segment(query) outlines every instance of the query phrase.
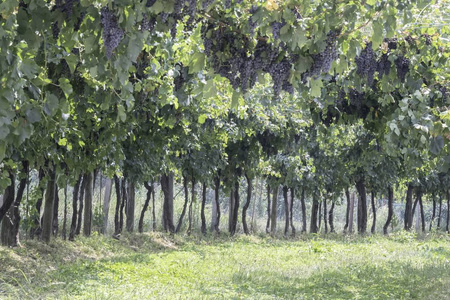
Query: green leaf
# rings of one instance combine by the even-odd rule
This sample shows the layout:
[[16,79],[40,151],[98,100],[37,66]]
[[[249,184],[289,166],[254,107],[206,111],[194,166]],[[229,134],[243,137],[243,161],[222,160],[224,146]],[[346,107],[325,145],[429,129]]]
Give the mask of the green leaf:
[[4,141],[0,141],[0,162],[2,162],[5,156],[6,148],[6,143]]
[[0,126],[0,140],[1,140],[5,139],[8,135],[10,131],[8,127],[6,126]]
[[66,78],[60,78],[59,81],[59,85],[63,91],[67,99],[69,96],[73,91],[72,87],[68,79]]
[[374,21],[373,23],[373,27],[372,46],[373,49],[377,49],[381,44],[383,39],[383,25],[378,21]]
[[118,107],[118,118],[123,122],[125,122],[126,119],[126,115],[124,106],[120,105]]
[[69,67],[71,73],[73,74],[75,70],[76,66],[78,62],[78,58],[74,55],[73,54],[69,54],[69,55],[65,57],[65,61],[66,61]]
[[208,117],[204,114],[201,114],[198,118],[198,123],[200,124],[204,124],[207,118]]
[[52,116],[56,113],[57,109],[58,109],[59,103],[58,97],[53,94],[49,93],[47,93],[44,105],[44,111],[47,115]]
[[311,79],[310,82],[310,95],[313,97],[320,97],[321,95],[321,89],[323,86],[323,82],[319,79]]
[[202,70],[203,70],[204,65],[205,61],[205,56],[203,53],[197,52],[196,52],[193,57],[191,61],[191,67],[189,68],[189,72],[190,74],[198,72]]
[[59,138],[58,145],[62,146],[66,146],[67,144],[67,139],[65,138],[61,138],[60,140]]
[[40,110],[39,110],[35,108],[31,108],[31,109],[26,110],[26,115],[28,122],[33,123],[39,122],[41,119],[41,114]]
[[238,91],[233,91],[231,107],[231,109],[233,109],[237,108],[239,104],[239,100],[240,94]]
[[430,152],[436,155],[438,155],[443,148],[444,146],[444,141],[442,137],[443,136],[438,136],[435,138],[431,139],[430,146]]
[[292,44],[291,48],[293,52],[296,48],[297,46],[300,50],[303,47],[308,40],[305,34],[305,30],[304,30],[301,28],[298,27],[294,30],[292,40]]

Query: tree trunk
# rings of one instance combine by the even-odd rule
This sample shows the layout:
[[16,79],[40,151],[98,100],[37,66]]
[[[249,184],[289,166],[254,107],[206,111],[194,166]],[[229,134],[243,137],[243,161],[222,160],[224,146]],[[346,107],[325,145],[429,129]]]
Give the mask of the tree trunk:
[[335,232],[334,223],[334,213],[335,203],[333,200],[332,203],[331,207],[329,211],[329,218],[330,232],[333,233]]
[[44,186],[44,179],[45,175],[44,170],[42,167],[39,170],[39,175],[38,173],[39,181],[39,198],[37,199],[36,206],[35,205],[36,211],[34,217],[33,225],[30,230],[30,238],[33,239],[35,235],[36,236],[40,236],[42,231],[41,224],[41,206],[42,206],[45,187]]
[[[155,209],[156,211],[155,206],[155,188],[153,188],[152,195],[152,230],[155,231],[156,231],[156,218]],[[153,183],[152,184],[153,186]]]
[[202,193],[201,212],[201,231],[205,236],[207,232],[206,223],[205,209],[206,203],[206,197],[207,189],[206,184],[207,183],[203,182],[202,187]]
[[168,231],[173,234],[175,230],[173,220],[173,183],[174,177],[173,173],[168,173],[170,174],[165,174],[161,176],[161,188],[164,194],[163,213],[163,227],[165,231]]
[[119,230],[121,234],[123,232],[124,218],[124,210],[127,204],[128,197],[127,192],[127,181],[125,177],[121,180],[121,202],[119,214]]
[[318,232],[322,231],[321,230],[322,216],[322,202],[319,202],[318,207]]
[[244,233],[248,235],[250,233],[249,232],[246,219],[247,213],[247,211],[250,205],[252,194],[253,185],[252,187],[252,181],[248,176],[246,173],[245,175],[247,182],[247,197],[246,202],[243,207],[242,214],[242,221],[243,225]]
[[363,177],[356,182],[356,188],[358,192],[359,195],[358,200],[358,211],[357,222],[358,232],[361,234],[365,234],[367,227],[367,204],[366,191],[364,177]]
[[108,178],[106,178],[106,182],[105,191],[103,202],[103,220],[102,233],[106,235],[108,227],[109,211],[111,198],[112,190],[112,180]]
[[407,230],[411,230],[412,225],[413,213],[412,205],[413,205],[412,201],[413,187],[411,184],[408,184],[408,186],[406,198],[405,212],[404,219],[404,229]]
[[350,209],[350,193],[348,188],[346,188],[345,191],[346,198],[346,202],[347,206],[346,207],[346,215],[344,229],[344,233],[346,233],[348,229],[349,225]]
[[90,236],[92,231],[92,209],[94,185],[93,183],[94,179],[94,175],[93,172],[88,172],[90,173],[86,173],[85,200],[84,217],[83,232],[84,236]]
[[116,194],[116,203],[114,219],[114,237],[118,237],[119,236],[121,232],[120,227],[120,217],[119,217],[121,202],[122,202],[121,189],[121,182],[117,175],[114,175],[114,179]]
[[217,207],[215,199],[214,198],[211,202],[211,219],[210,230],[211,232],[215,231],[215,225],[217,222]]
[[355,198],[355,194],[353,191],[350,198],[350,208],[349,225],[349,233],[353,233],[353,224],[354,214]]
[[52,230],[52,235],[53,233],[54,237],[57,237],[59,224],[58,220],[59,208],[59,198],[58,187],[56,184],[55,189],[55,194],[53,211]]
[[[22,176],[23,176],[20,180],[15,200],[13,204],[10,208],[2,224],[8,225],[5,229],[2,225],[2,235],[4,234],[9,236],[8,241],[2,241],[2,245],[13,247],[20,245],[19,239],[19,235],[20,221],[21,220],[20,213],[20,205],[23,197],[24,191],[28,183],[27,181],[29,177],[29,161],[22,161]],[[11,221],[9,222],[5,221],[7,217]],[[11,196],[14,197],[14,195]]]
[[234,192],[233,202],[232,217],[231,229],[230,231],[231,235],[234,235],[236,232],[237,227],[238,211],[240,202],[239,187],[239,179],[237,179],[235,183]]
[[271,218],[270,223],[271,221],[271,235],[274,236],[275,236],[276,232],[277,222],[277,208],[278,202],[277,204],[279,186],[276,184],[272,192],[272,197]]
[[287,186],[283,186],[283,195],[284,201],[285,217],[285,221],[284,236],[287,236],[289,229],[290,222],[289,209],[290,208],[288,196],[288,188]]
[[317,233],[318,231],[318,219],[319,205],[318,196],[315,191],[314,193],[313,191],[312,200],[311,216],[310,225],[310,233]]
[[[413,213],[411,221],[413,224],[414,218],[414,216],[417,210],[416,210],[418,202],[417,191],[416,193],[416,200],[415,198],[412,210]],[[417,228],[416,228],[418,231],[419,223],[420,219],[419,212],[417,212],[416,225]]]
[[127,196],[126,217],[126,228],[128,232],[133,232],[134,230],[135,216],[135,183],[131,181],[130,181],[127,187]]
[[433,227],[434,220],[436,216],[436,197],[435,193],[432,193],[432,200],[433,204],[432,215],[430,222],[429,231],[433,230],[432,229],[432,225]]
[[441,226],[442,204],[442,194],[440,194],[439,197],[439,205],[438,216],[437,227],[439,230]]
[[179,218],[175,231],[175,233],[178,233],[181,229],[182,223],[186,212],[187,206],[189,202],[189,197],[188,182],[186,176],[183,176],[183,186],[184,190],[185,200],[183,207],[182,212]]
[[268,200],[267,211],[267,218],[266,229],[266,233],[270,233],[270,229],[271,211],[271,191],[270,184],[267,184],[267,196]]
[[376,229],[376,212],[375,199],[376,195],[373,190],[372,192],[371,190],[371,203],[373,216],[373,220],[371,228],[371,233],[374,234]]
[[328,233],[328,229],[327,216],[327,201],[326,197],[324,197],[323,204],[323,208],[324,208],[323,212],[323,216],[325,229],[325,233]]
[[67,181],[64,187],[64,203],[63,220],[62,237],[63,240],[66,240],[67,238]]
[[191,196],[191,200],[189,205],[188,220],[188,225],[187,234],[190,235],[192,231],[193,214],[193,210],[192,208],[193,204],[195,201],[195,185],[196,183],[194,178],[192,178]]
[[74,241],[75,236],[76,232],[77,222],[77,214],[78,216],[77,206],[79,194],[80,187],[82,180],[82,175],[80,174],[79,178],[75,184],[75,185],[73,189],[72,210],[72,217],[70,230],[69,237],[69,241]]
[[423,205],[422,199],[423,193],[420,189],[418,192],[418,197],[420,213],[421,222],[422,228],[422,232],[424,232],[426,231],[425,220]]
[[145,213],[147,211],[151,198],[152,193],[154,188],[153,184],[149,185],[148,182],[144,182],[144,185],[147,190],[146,199],[142,210],[140,215],[138,227],[138,231],[139,233],[143,233],[143,228]]
[[393,195],[393,190],[392,186],[389,186],[388,189],[388,215],[387,220],[383,228],[383,231],[386,236],[388,233],[388,228],[392,220],[393,214],[393,200],[394,202]]
[[218,234],[220,233],[220,229],[219,229],[221,213],[220,210],[220,201],[219,197],[220,185],[220,178],[218,177],[216,177],[214,181],[215,183],[215,187],[214,192],[215,194],[214,199],[216,207],[216,211],[217,215],[216,218],[216,222],[214,225],[215,230]]
[[450,233],[449,229],[450,217],[450,190],[448,190],[447,193],[447,213],[446,228],[446,232],[449,233]]
[[306,212],[305,195],[305,188],[302,188],[301,198],[300,199],[301,203],[302,221],[302,228],[301,232],[303,233],[307,231],[307,227]]
[[5,215],[6,215],[10,208],[13,204],[15,199],[14,196],[15,190],[14,192],[15,180],[15,176],[13,172],[9,170],[9,174],[10,184],[6,189],[7,190],[12,188],[12,192],[7,195],[8,197],[5,196],[6,192],[3,198],[3,204],[0,208],[0,223]]
[[55,170],[50,171],[50,172],[45,195],[45,199],[43,217],[41,239],[45,242],[49,244],[52,233],[53,213],[55,196],[56,184],[55,180],[56,176]]
[[[1,244],[5,246],[10,246],[15,247],[18,243],[18,236],[14,235],[13,231],[15,223],[15,210],[14,206],[15,198],[15,176],[10,170],[9,174],[10,180],[10,185],[5,189],[3,197],[4,202],[2,208],[2,214],[0,219],[1,223],[1,234],[0,236]],[[8,206],[8,210],[4,213],[3,212],[6,207],[4,206]]]
[[295,236],[296,232],[296,230],[293,223],[293,208],[295,196],[294,188],[292,188],[290,189],[291,193],[290,207],[289,210],[290,210],[289,214],[290,220],[290,224],[292,232],[292,236]]
[[85,174],[83,174],[83,178],[80,189],[79,196],[79,203],[78,216],[77,225],[75,233],[77,235],[79,235],[81,231],[82,217],[83,213],[84,197],[85,192],[86,188],[87,180],[87,175]]
[[[259,198],[255,197],[255,199],[253,202],[252,209],[251,225],[250,230],[251,232],[255,232],[255,226],[256,228],[255,219],[256,205],[257,203],[261,203],[262,199],[263,187],[263,181],[264,180],[260,179],[259,190]],[[256,197],[257,192],[256,191],[255,195]],[[257,186],[257,183],[256,184]]]

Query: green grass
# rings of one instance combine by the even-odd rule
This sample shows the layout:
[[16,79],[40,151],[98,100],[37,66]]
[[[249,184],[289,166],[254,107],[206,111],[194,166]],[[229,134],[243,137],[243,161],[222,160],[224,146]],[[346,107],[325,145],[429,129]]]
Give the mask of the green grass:
[[11,299],[217,299],[444,299],[450,298],[450,236],[431,235],[417,238],[413,233],[398,232],[387,238],[381,236],[363,237],[335,235],[324,237],[308,235],[293,239],[276,239],[252,236],[222,237],[172,237],[161,234],[126,235],[119,241],[99,236],[79,239],[74,243],[57,240],[47,245],[34,241],[25,242],[22,248],[14,249],[0,248],[0,298]]

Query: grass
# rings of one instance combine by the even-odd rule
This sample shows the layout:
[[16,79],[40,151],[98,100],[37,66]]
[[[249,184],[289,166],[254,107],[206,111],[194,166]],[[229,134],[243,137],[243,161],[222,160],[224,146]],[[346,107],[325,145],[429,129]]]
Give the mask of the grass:
[[398,232],[388,238],[381,236],[371,236],[363,237],[336,235],[321,236],[307,235],[294,239],[276,239],[255,236],[219,237],[202,237],[170,236],[162,234],[124,235],[120,241],[101,236],[79,239],[75,242],[53,241],[48,245],[34,241],[27,241],[22,248],[10,249],[0,247],[0,298],[11,299],[206,299],[434,299],[448,299],[450,292],[450,239],[448,235],[431,235],[419,237],[412,233]]

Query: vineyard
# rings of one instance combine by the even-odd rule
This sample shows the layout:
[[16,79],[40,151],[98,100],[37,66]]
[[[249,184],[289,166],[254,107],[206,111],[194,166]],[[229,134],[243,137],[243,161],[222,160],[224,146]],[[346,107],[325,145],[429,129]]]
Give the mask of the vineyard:
[[110,1],[102,0],[3,0],[0,5],[0,238],[2,246],[15,248],[22,245],[60,245],[61,240],[98,239],[100,234],[112,240],[134,237],[134,232],[170,238],[202,236],[206,239],[247,235],[262,238],[298,238],[314,236],[359,235],[363,239],[370,235],[410,234],[412,230],[448,241],[450,214],[450,2],[446,0],[423,1],[366,0],[362,1],[317,0],[135,0]]

